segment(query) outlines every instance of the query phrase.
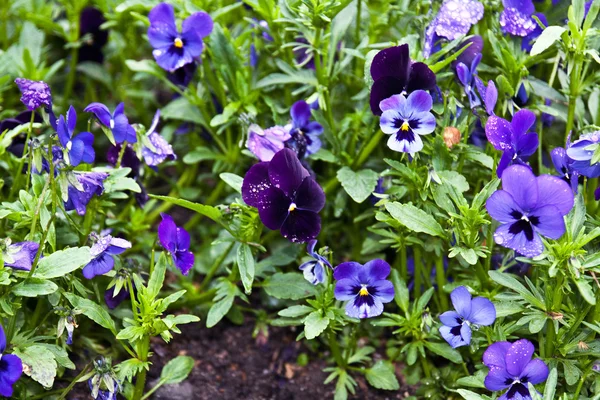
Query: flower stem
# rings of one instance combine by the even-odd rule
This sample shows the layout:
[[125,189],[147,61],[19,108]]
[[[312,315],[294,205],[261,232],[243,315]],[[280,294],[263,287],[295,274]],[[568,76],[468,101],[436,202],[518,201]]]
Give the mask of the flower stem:
[[437,289],[441,307],[442,310],[446,310],[448,307],[448,302],[446,294],[444,292],[443,288],[446,282],[446,279],[444,267],[443,257],[439,257],[436,261],[436,277]]
[[203,280],[198,290],[200,292],[206,289],[209,284],[223,262],[229,254],[234,246],[235,242],[232,242],[227,248],[221,255],[221,256],[216,259],[206,275]]
[[[81,377],[88,373],[88,369],[90,365],[89,363],[85,365],[81,372],[76,376],[64,390],[62,390],[61,394],[57,399],[57,400],[61,400],[65,398]],[[48,393],[47,393],[42,397],[34,397],[30,399],[37,398],[45,398]]]
[[579,94],[579,88],[581,77],[583,62],[583,57],[577,53],[574,55],[573,68],[570,76],[569,89],[569,98],[568,111],[565,135],[565,143],[568,136],[572,130],[574,126],[575,112],[577,99]]
[[343,357],[342,356],[338,341],[337,340],[336,335],[332,332],[330,332],[328,336],[329,344],[332,354],[333,355],[335,360],[338,367],[343,368],[345,369],[346,365],[346,363]]
[[363,145],[359,152],[357,157],[352,165],[353,168],[361,167],[373,151],[379,144],[384,135],[384,131],[378,130],[372,135],[370,140]]
[[[136,376],[136,382],[133,396],[133,400],[141,400],[143,396],[145,387],[146,377],[147,370],[145,368]],[[143,362],[146,362],[148,358],[149,346],[149,336],[145,335],[137,344],[137,349],[138,359]]]
[[[22,172],[26,157],[28,151],[30,154],[31,150],[29,144],[31,137],[34,122],[35,112],[31,110],[31,116],[24,147],[23,150],[22,156],[18,164],[16,177],[13,183],[13,187],[11,189],[9,197],[10,199],[17,192],[20,187]],[[31,162],[29,166],[29,172],[31,168]],[[30,177],[29,173],[27,176]]]
[[413,289],[414,299],[416,300],[421,296],[422,276],[423,268],[421,256],[421,249],[417,246],[413,247],[414,267],[414,285]]

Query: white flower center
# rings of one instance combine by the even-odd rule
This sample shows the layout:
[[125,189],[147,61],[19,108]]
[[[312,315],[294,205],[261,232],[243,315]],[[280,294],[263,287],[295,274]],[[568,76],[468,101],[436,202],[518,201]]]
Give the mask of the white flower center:
[[72,141],[68,141],[68,143],[66,145],[67,150],[69,150],[69,152],[72,148]]
[[292,202],[289,207],[288,210],[290,212],[294,211],[297,207],[295,203]]
[[115,126],[114,119],[111,119],[110,122],[110,128],[113,129],[114,129],[114,124]]

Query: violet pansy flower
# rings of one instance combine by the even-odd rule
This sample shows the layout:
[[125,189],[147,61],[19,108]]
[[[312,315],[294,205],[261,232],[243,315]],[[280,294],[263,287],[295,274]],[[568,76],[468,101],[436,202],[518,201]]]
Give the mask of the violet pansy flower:
[[450,295],[455,311],[447,311],[440,315],[440,319],[443,325],[439,330],[443,338],[450,344],[452,348],[456,348],[470,344],[472,333],[472,327],[479,326],[487,326],[493,324],[496,318],[496,310],[493,304],[489,299],[482,297],[477,297],[473,299],[465,286],[458,286]]
[[463,86],[466,94],[469,100],[470,106],[473,109],[481,104],[480,100],[475,92],[474,79],[477,72],[477,67],[481,60],[482,55],[478,54],[471,62],[470,67],[461,62],[457,64],[456,69],[457,76],[460,82]]
[[2,325],[0,325],[0,395],[9,398],[13,395],[13,386],[20,378],[23,372],[23,365],[21,360],[17,355],[11,354],[4,354],[7,345],[6,338]]
[[158,235],[161,245],[169,252],[176,267],[180,270],[183,275],[187,275],[190,269],[193,267],[195,258],[193,253],[189,251],[190,243],[190,234],[183,228],[177,226],[171,217],[167,214],[161,213],[162,220],[158,228]]
[[122,287],[119,292],[115,296],[115,286],[112,286],[105,291],[104,297],[106,305],[112,310],[119,306],[122,302],[130,297],[129,291],[127,287]]
[[559,239],[565,232],[564,216],[568,214],[574,203],[574,195],[569,185],[558,177],[547,175],[536,177],[528,167],[520,165],[513,165],[506,169],[502,177],[502,189],[493,193],[487,201],[486,207],[491,217],[501,223],[494,234],[495,243],[514,250],[523,256],[531,258],[540,255],[544,248],[540,235],[553,239]]
[[82,270],[83,276],[87,279],[91,279],[96,276],[105,274],[114,268],[114,256],[122,253],[131,247],[131,243],[125,239],[112,237],[111,235],[106,235],[100,236],[95,233],[91,233],[90,238],[95,241],[90,251],[93,258]]
[[368,318],[378,316],[383,312],[384,304],[392,301],[394,297],[394,288],[392,282],[386,279],[390,273],[391,268],[386,261],[379,259],[375,259],[370,261],[363,265],[356,262],[346,262],[337,266],[334,271],[334,278],[337,280],[334,292],[336,300],[347,301],[345,311],[348,316],[355,318]]
[[564,148],[560,147],[552,150],[551,154],[551,158],[554,166],[560,177],[568,183],[570,184],[573,193],[577,193],[578,189],[578,183],[579,173],[573,167],[574,160],[572,160],[567,154],[567,152]]
[[130,143],[135,143],[137,140],[136,133],[133,127],[129,124],[128,119],[124,113],[124,103],[119,103],[112,114],[106,105],[96,102],[88,105],[84,110],[84,112],[94,113],[101,124],[110,129],[116,143],[122,143],[126,141]]
[[546,364],[540,359],[532,359],[535,348],[532,343],[525,339],[521,339],[511,344],[509,341],[497,342],[489,346],[483,356],[483,363],[490,369],[486,377],[484,383],[486,388],[491,391],[500,391],[508,389],[503,395],[499,397],[499,400],[531,400],[528,384],[530,383],[534,385],[544,382],[547,378],[549,374],[549,370]]
[[36,109],[43,105],[49,108],[52,106],[52,97],[49,85],[42,81],[34,81],[22,78],[16,78],[15,82],[18,86],[22,94],[20,101],[31,111]]
[[403,94],[395,95],[380,102],[380,108],[382,112],[380,122],[380,127],[385,134],[391,135],[387,143],[388,147],[394,151],[410,153],[412,156],[423,148],[423,143],[420,136],[429,134],[435,130],[436,123],[434,115],[430,111],[433,104],[432,97],[426,92],[422,90],[418,90],[413,92],[406,98]]
[[370,97],[370,104],[371,110],[374,115],[381,115],[380,103],[394,95],[405,93],[409,94],[416,90],[433,90],[436,86],[436,76],[427,65],[421,62],[412,62],[409,55],[409,48],[407,44],[388,48],[377,53],[373,59],[370,69],[371,76],[374,82],[371,88]]
[[486,113],[490,116],[495,115],[494,110],[497,103],[498,96],[498,92],[496,87],[493,81],[489,79],[487,87],[485,85],[483,81],[477,76],[474,76],[475,84],[478,92],[482,100],[486,110]]
[[529,130],[535,123],[536,118],[534,113],[525,109],[523,109],[515,113],[510,123],[504,119],[493,115],[487,120],[485,129],[488,140],[496,150],[504,151],[497,168],[497,173],[498,177],[502,176],[504,170],[511,164],[525,164],[530,156],[534,154],[538,147],[538,135],[535,133],[528,133]]
[[504,0],[502,1],[504,8],[500,16],[500,25],[505,32],[515,36],[525,37],[534,31],[537,25],[532,16],[534,14],[535,10],[532,0]]
[[164,3],[160,3],[151,10],[148,16],[150,21],[150,26],[148,30],[148,38],[150,43],[154,49],[152,53],[158,65],[167,71],[172,72],[192,62],[201,55],[203,48],[203,38],[207,36],[212,32],[213,26],[213,21],[209,14],[202,12],[197,12],[191,15],[182,22],[182,32],[178,31],[175,20],[174,7],[170,4]]
[[583,135],[576,141],[571,144],[567,149],[567,155],[574,161],[571,167],[585,177],[592,178],[600,177],[600,162],[592,163],[594,157],[600,150],[600,130],[592,133]]
[[252,153],[258,157],[260,161],[266,162],[270,161],[276,153],[285,147],[285,142],[289,140],[292,137],[288,129],[280,126],[275,126],[264,130],[254,123],[249,128],[247,147]]
[[[31,241],[25,241],[12,244],[8,244],[2,253],[4,265],[19,270],[30,271],[34,260],[39,249],[39,244]],[[6,242],[10,242],[8,238]]]
[[325,282],[325,267],[332,269],[332,267],[327,258],[321,255],[314,250],[317,242],[317,240],[310,240],[307,245],[307,252],[313,259],[304,263],[298,268],[303,271],[304,278],[309,282],[314,285]]
[[295,103],[291,108],[290,113],[292,120],[291,124],[286,125],[286,129],[290,132],[291,140],[297,142],[296,146],[298,158],[302,159],[306,155],[310,155],[315,153],[321,148],[322,144],[319,136],[323,133],[323,128],[321,124],[315,121],[310,121],[311,115],[311,107],[306,101],[302,100]]
[[70,106],[66,118],[61,114],[57,122],[57,132],[59,140],[65,152],[65,161],[73,166],[78,166],[82,161],[86,163],[93,163],[95,158],[95,152],[93,147],[94,137],[90,132],[82,132],[75,136],[74,133],[76,127],[77,115],[73,106]]
[[68,200],[65,201],[65,210],[67,211],[76,210],[78,214],[82,216],[85,215],[87,206],[91,199],[94,195],[99,196],[103,193],[104,189],[103,182],[108,177],[108,173],[96,172],[81,172],[75,171],[74,173],[76,178],[83,189],[82,191],[72,185],[68,185]]
[[306,242],[316,238],[321,228],[321,222],[319,214],[325,203],[325,195],[322,189],[302,165],[293,150],[283,149],[276,153],[270,162],[261,162],[251,167],[245,175],[242,187],[242,196],[246,204],[257,208],[261,220],[266,227],[273,230],[280,230],[284,237],[293,242]]
[[456,39],[468,33],[472,25],[476,24],[484,16],[484,7],[482,3],[476,0],[444,0],[442,5],[436,17],[432,23],[436,35],[451,40]]
[[176,156],[173,151],[172,147],[156,130],[160,117],[160,110],[157,110],[153,118],[152,124],[147,133],[146,132],[146,137],[149,142],[154,148],[154,149],[144,145],[142,149],[142,155],[147,165],[154,167],[168,159],[175,160]]
[[[540,36],[544,29],[534,20],[535,28],[524,37],[523,38],[521,44],[521,49],[526,52],[530,52],[534,42]],[[548,26],[548,22],[547,19],[543,13],[536,13],[532,15],[537,17],[544,26]]]
[[453,66],[455,66],[459,63],[463,62],[462,63],[468,66],[472,64],[473,60],[479,55],[481,54],[484,46],[484,42],[482,37],[478,35],[474,35],[465,40],[460,46],[459,50],[467,46],[468,46],[457,58],[453,63]]

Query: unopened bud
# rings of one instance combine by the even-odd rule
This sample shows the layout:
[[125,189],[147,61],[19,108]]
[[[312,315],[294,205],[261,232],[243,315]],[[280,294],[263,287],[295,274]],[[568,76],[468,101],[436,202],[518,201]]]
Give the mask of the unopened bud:
[[460,131],[457,128],[453,127],[445,127],[443,133],[443,138],[444,142],[448,148],[452,148],[456,144],[460,143],[461,137]]

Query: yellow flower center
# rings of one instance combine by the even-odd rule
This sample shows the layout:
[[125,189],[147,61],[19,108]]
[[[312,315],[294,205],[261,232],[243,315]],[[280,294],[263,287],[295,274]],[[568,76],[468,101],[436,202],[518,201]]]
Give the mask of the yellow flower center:
[[369,294],[369,293],[366,287],[364,286],[360,288],[359,295],[362,296],[368,296]]
[[289,213],[290,212],[294,211],[297,207],[295,203],[291,203],[288,209]]
[[175,38],[174,42],[174,46],[178,48],[182,48],[183,46],[183,42],[180,38],[176,37],[178,38]]
[[408,122],[406,121],[405,120],[401,126],[401,130],[404,131],[408,131],[410,127]]

